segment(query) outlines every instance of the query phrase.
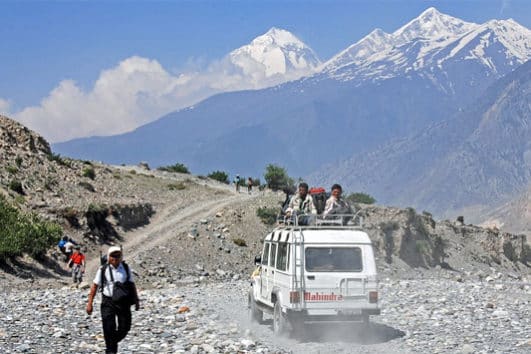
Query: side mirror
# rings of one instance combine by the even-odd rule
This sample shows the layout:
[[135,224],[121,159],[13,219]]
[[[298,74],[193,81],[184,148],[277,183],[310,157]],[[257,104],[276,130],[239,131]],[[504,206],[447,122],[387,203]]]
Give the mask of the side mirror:
[[257,256],[255,256],[255,265],[257,265],[261,264],[261,256],[259,255]]

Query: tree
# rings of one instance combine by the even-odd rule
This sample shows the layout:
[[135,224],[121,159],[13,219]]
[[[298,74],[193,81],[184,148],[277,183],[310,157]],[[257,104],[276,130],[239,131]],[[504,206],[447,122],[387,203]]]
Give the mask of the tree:
[[357,203],[370,204],[374,204],[376,201],[373,197],[368,194],[359,192],[360,193],[353,193],[349,195],[345,198],[349,203]]
[[286,171],[284,168],[277,165],[270,164],[266,166],[266,170],[264,176],[264,178],[268,187],[273,190],[280,190],[290,188],[294,185],[293,179],[288,176]]
[[226,172],[215,170],[217,171],[214,171],[209,174],[208,175],[209,178],[216,180],[220,182],[228,184],[229,182],[228,177],[229,177],[227,173]]
[[188,169],[184,164],[180,163],[176,163],[176,164],[168,166],[162,166],[157,169],[163,171],[180,173],[190,174],[189,170]]

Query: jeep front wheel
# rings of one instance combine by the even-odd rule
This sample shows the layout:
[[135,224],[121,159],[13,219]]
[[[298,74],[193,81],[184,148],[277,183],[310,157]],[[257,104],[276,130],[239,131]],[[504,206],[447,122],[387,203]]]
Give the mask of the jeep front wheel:
[[263,313],[257,306],[254,297],[252,289],[249,291],[248,300],[248,309],[249,319],[253,322],[261,323],[263,320]]
[[277,335],[286,335],[287,333],[288,328],[287,321],[286,317],[282,312],[281,306],[279,301],[277,301],[274,306],[273,317],[273,332]]

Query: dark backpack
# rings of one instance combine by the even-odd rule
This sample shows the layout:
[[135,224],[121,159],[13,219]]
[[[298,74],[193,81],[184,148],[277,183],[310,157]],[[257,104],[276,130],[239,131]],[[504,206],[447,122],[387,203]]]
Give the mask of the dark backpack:
[[326,190],[322,187],[314,187],[309,190],[310,195],[311,195],[318,214],[322,214],[325,208],[326,202],[329,196],[326,192]]
[[[106,264],[101,266],[101,291],[103,294],[103,289],[107,280],[105,276],[105,273],[107,269],[109,266],[109,264]],[[126,272],[126,281],[129,281],[130,279],[130,272],[128,264],[124,262],[122,262],[123,265]]]
[[106,254],[102,254],[101,250],[100,253],[100,266],[103,266],[107,264],[108,262],[107,256]]

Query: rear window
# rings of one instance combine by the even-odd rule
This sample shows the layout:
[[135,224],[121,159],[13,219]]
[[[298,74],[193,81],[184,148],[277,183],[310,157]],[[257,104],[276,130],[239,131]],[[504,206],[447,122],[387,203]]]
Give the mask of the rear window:
[[305,258],[306,270],[312,272],[358,272],[362,270],[362,255],[360,247],[308,247],[305,251]]

